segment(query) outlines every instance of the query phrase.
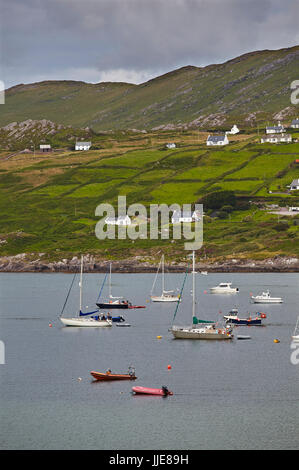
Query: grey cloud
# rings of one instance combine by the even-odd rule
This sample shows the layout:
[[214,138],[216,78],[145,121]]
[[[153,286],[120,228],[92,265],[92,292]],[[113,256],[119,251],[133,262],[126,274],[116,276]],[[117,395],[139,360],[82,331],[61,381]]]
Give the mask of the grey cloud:
[[50,74],[72,68],[92,68],[101,72],[118,69],[141,71],[148,71],[149,75],[188,64],[201,65],[223,61],[246,52],[257,49],[272,49],[294,45],[298,42],[298,2],[291,0],[283,2],[279,0],[83,0],[53,0],[49,1],[31,0],[6,0],[1,18],[3,47],[2,60],[5,67],[8,80],[16,83],[22,80],[22,74],[27,77],[41,76],[41,70]]

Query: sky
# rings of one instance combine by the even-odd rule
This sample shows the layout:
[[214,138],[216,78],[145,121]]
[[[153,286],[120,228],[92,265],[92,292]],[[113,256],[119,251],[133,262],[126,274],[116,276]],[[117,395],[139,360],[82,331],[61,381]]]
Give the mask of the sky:
[[245,53],[257,50],[290,47],[299,44],[299,0],[68,0],[0,0],[0,80],[4,81],[6,88],[21,83],[30,83],[45,80],[80,80],[93,83],[104,81],[123,81],[131,83],[141,83],[164,73],[186,65],[204,66],[213,63],[220,63]]

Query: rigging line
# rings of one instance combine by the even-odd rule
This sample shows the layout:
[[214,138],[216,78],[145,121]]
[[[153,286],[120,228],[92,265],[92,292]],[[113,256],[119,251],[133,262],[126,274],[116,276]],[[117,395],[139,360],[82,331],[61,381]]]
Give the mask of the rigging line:
[[182,287],[180,292],[179,299],[177,302],[177,304],[174,315],[172,322],[172,326],[175,319],[180,302],[181,302],[182,294],[184,287],[188,272],[189,266],[189,264],[188,264],[186,269],[185,276],[184,278]]
[[108,271],[105,275],[105,277],[100,290],[98,297],[96,302],[98,302],[102,293],[104,286],[108,275]]
[[60,314],[60,318],[61,317],[63,313],[65,308],[70,294],[75,278],[77,274],[78,273],[75,273],[72,280],[68,293],[63,306],[62,310]]
[[162,258],[161,257],[158,267],[154,280],[150,294],[151,296],[153,293],[154,289],[157,279],[157,278],[160,268],[162,262]]

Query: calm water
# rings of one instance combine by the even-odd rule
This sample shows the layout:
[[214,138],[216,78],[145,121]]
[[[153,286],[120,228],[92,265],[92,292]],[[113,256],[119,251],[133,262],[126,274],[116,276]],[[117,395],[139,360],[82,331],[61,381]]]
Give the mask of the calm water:
[[[66,274],[8,274],[0,273],[0,339],[6,343],[6,365],[0,365],[0,423],[0,443],[2,449],[275,449],[299,449],[299,367],[290,363],[290,338],[298,315],[299,274],[213,274],[206,276],[197,275],[198,315],[204,319],[219,319],[219,309],[224,313],[237,305],[244,314],[260,309],[267,313],[266,327],[242,327],[234,331],[239,334],[251,334],[250,341],[217,342],[174,340],[169,332],[175,306],[171,304],[150,304],[148,300],[154,274],[114,274],[113,279],[113,295],[123,295],[134,303],[146,305],[146,309],[124,311],[123,315],[132,328],[85,329],[63,327],[58,318],[72,278]],[[159,387],[164,384],[174,391],[174,396],[168,398],[131,396],[132,382],[92,383],[89,370],[124,372],[130,363],[135,366],[137,375],[136,385]],[[84,278],[84,305],[93,306],[104,274],[87,274]],[[249,303],[249,292],[257,293],[266,289],[286,299],[284,305],[254,306]],[[191,316],[191,277],[186,284],[183,298],[175,324],[188,324]],[[231,281],[240,288],[240,294],[224,296],[205,294],[205,290],[221,281]],[[71,317],[78,307],[78,284],[76,280],[65,313]],[[167,289],[181,286],[183,274],[171,274],[167,276]],[[272,342],[275,337],[280,339],[279,345]],[[167,371],[168,363],[173,367]],[[164,337],[158,341],[157,335]]]

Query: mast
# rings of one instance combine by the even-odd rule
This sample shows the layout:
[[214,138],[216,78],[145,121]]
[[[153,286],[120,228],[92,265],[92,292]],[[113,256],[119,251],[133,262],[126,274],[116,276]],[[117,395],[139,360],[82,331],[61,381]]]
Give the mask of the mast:
[[109,281],[109,298],[113,297],[112,296],[111,287],[111,272],[112,266],[111,268],[111,264],[110,262],[110,266]]
[[81,264],[80,281],[80,302],[79,300],[80,306],[79,304],[80,310],[79,310],[81,313],[82,309],[82,287],[83,271],[83,255],[81,255]]
[[192,254],[193,262],[193,269],[192,273],[193,279],[192,277],[193,282],[192,291],[192,325],[193,323],[193,319],[195,316],[195,253],[193,250]]
[[164,295],[165,287],[164,272],[164,253],[162,256],[162,295]]

